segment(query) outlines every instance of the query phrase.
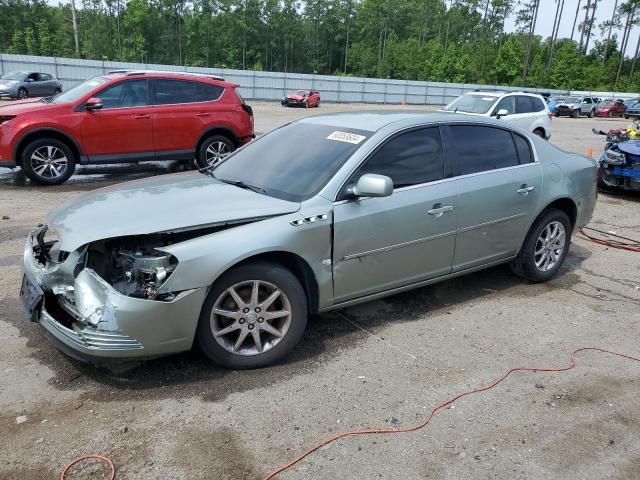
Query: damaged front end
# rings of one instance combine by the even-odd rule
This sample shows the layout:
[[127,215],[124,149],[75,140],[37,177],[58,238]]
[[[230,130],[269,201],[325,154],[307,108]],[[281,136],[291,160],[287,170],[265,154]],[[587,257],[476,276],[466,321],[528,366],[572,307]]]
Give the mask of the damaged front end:
[[640,191],[640,141],[632,140],[613,145],[604,151],[598,162],[599,166],[598,172],[600,184],[606,187]]
[[167,291],[163,286],[179,264],[177,258],[158,249],[183,240],[194,234],[155,234],[99,240],[83,246],[72,252],[60,251],[58,239],[52,238],[47,226],[41,226],[28,236],[24,254],[24,274],[21,296],[29,318],[40,323],[66,353],[78,358],[103,357],[128,357],[162,355],[187,350],[191,347],[200,311],[206,292],[204,288],[179,291]]

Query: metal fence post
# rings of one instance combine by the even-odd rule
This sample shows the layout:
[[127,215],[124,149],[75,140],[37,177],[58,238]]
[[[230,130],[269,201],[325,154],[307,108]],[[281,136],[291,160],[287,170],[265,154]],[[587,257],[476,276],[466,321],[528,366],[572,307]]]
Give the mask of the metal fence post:
[[4,75],[4,60],[2,52],[0,52],[0,74]]
[[253,71],[252,82],[252,100],[254,100],[255,102],[256,96],[256,76],[257,72],[255,71]]
[[339,103],[340,103],[341,88],[341,78],[342,77],[338,76],[337,81],[337,89],[336,102]]
[[361,98],[360,103],[365,103],[365,97],[366,79],[367,81],[366,77],[363,77],[362,84],[361,94]]

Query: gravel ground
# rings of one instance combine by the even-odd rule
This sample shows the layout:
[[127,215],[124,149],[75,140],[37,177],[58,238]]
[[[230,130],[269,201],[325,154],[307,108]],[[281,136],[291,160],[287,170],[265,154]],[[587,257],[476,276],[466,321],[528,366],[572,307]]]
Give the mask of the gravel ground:
[[[640,279],[638,254],[600,247],[576,235],[561,275],[547,284],[526,284],[500,267],[312,319],[301,344],[284,364],[256,371],[227,371],[211,365],[197,351],[141,363],[121,364],[109,369],[81,364],[62,355],[47,340],[38,326],[25,321],[17,298],[23,242],[29,230],[43,220],[48,210],[81,192],[117,182],[179,169],[180,165],[144,164],[82,168],[67,185],[53,188],[34,187],[19,173],[0,171],[0,469],[0,479],[56,479],[67,462],[80,455],[95,453],[113,458],[119,479],[258,479],[306,447],[338,431],[369,426],[408,426],[422,418],[435,404],[457,392],[487,383],[511,366],[562,366],[575,347],[595,345],[637,355],[640,332]],[[286,479],[421,479],[433,478],[568,479],[640,479],[640,365],[593,352],[579,355],[578,368],[566,373],[517,373],[495,389],[458,401],[438,414],[427,428],[412,433],[347,438],[324,448],[277,478]],[[600,194],[592,226],[630,237],[640,238],[640,195]],[[627,125],[625,120],[555,119],[551,141],[564,149],[584,154],[590,146],[598,155],[603,143],[589,132],[593,126],[605,129]],[[282,109],[279,105],[259,103],[255,105],[257,132],[265,132],[298,116],[374,107],[323,104],[319,110]],[[75,469],[69,479],[106,479],[106,470],[95,464]]]

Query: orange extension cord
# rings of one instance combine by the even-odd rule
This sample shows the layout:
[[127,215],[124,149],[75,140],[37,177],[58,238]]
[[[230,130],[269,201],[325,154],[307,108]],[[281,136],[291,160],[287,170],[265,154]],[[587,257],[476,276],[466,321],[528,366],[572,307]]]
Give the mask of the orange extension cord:
[[[337,440],[345,437],[374,434],[405,433],[415,431],[427,426],[436,413],[446,406],[463,397],[492,389],[503,381],[513,373],[518,371],[529,372],[563,372],[573,369],[576,365],[576,353],[589,351],[605,353],[634,361],[640,362],[640,357],[633,356],[597,347],[582,347],[573,351],[568,365],[564,367],[517,367],[511,368],[491,383],[474,389],[459,393],[436,405],[425,419],[413,426],[402,428],[373,428],[347,431],[328,437],[286,463],[278,467],[263,479],[269,480],[298,463],[312,453]],[[115,480],[115,468],[113,463],[109,458],[99,455],[87,455],[78,458],[66,465],[61,473],[60,480],[65,480],[67,473],[72,466],[87,459],[97,459],[107,463],[111,470],[109,480]]]
[[597,347],[583,347],[577,349],[572,352],[569,364],[565,367],[549,368],[527,367],[516,367],[508,370],[494,381],[490,384],[457,394],[442,402],[433,408],[428,416],[420,422],[412,426],[403,428],[376,428],[347,431],[330,436],[286,463],[280,466],[264,478],[264,480],[270,480],[280,473],[290,468],[317,450],[339,439],[351,436],[374,434],[399,433],[404,433],[418,430],[426,426],[437,412],[446,406],[463,397],[491,389],[498,385],[514,372],[522,371],[531,372],[561,372],[573,369],[576,365],[575,355],[580,352],[591,351],[606,353],[631,360],[640,362],[640,357],[624,354]]

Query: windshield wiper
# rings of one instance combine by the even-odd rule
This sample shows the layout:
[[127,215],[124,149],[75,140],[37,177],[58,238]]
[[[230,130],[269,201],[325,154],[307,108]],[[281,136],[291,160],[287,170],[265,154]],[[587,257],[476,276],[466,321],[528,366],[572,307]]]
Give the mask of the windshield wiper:
[[[238,181],[223,179],[218,178],[214,176],[218,181],[225,183],[245,189],[253,191],[257,193],[266,193],[265,189],[257,186],[251,185],[239,180]],[[213,172],[212,175],[213,177]]]

